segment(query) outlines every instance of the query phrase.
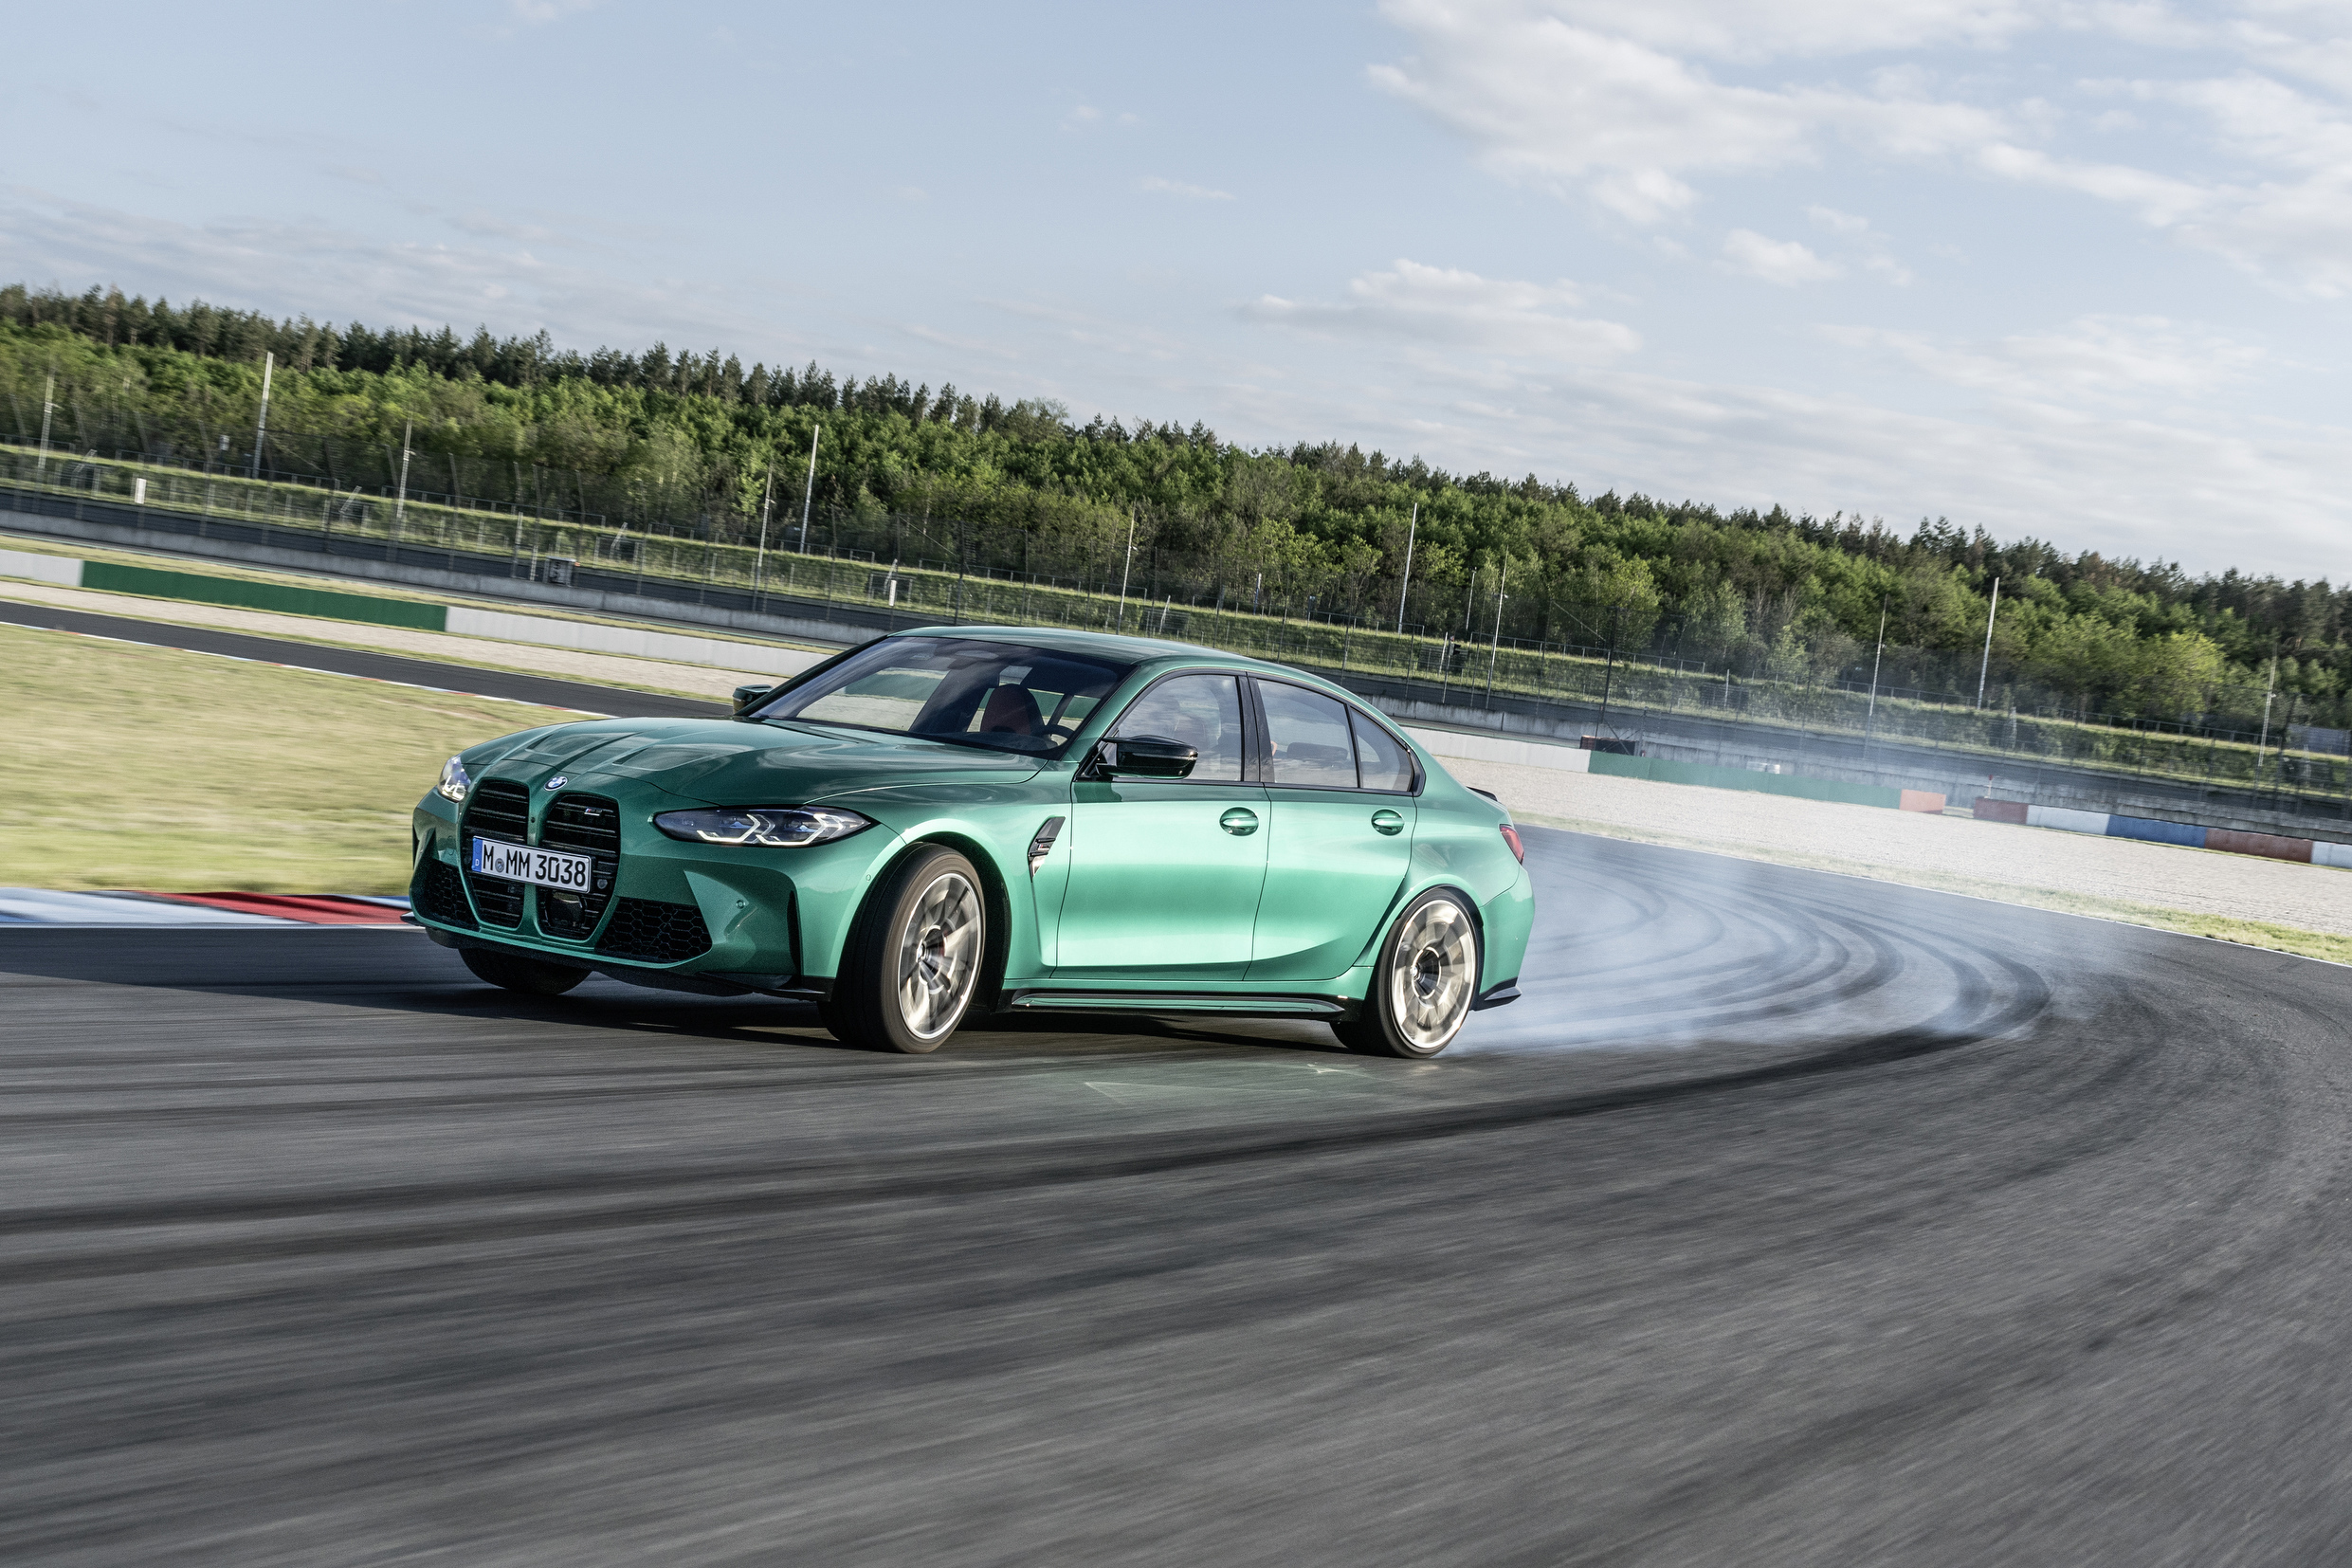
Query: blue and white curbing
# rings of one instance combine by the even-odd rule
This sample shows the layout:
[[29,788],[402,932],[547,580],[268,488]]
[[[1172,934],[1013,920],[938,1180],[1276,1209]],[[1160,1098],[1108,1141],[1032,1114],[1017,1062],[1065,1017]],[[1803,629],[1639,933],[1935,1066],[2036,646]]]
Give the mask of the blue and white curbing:
[[[2352,869],[2352,845],[2202,827],[2197,825],[2055,807],[2024,804],[2021,816],[2024,825],[2094,836],[2113,837],[2285,860]],[[1990,819],[1989,805],[2008,806],[2014,812],[2015,804],[1978,801],[1977,815]]]

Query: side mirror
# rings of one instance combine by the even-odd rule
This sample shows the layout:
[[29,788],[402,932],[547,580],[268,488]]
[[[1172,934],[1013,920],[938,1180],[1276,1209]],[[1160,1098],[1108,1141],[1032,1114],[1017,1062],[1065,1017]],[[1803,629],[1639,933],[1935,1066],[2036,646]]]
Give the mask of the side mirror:
[[1188,776],[1198,760],[1196,749],[1182,742],[1160,737],[1144,736],[1103,740],[1094,749],[1095,771],[1103,778],[1124,776],[1142,778],[1181,779]]
[[772,684],[748,684],[736,687],[733,692],[733,705],[738,712],[749,707],[773,692],[776,688]]

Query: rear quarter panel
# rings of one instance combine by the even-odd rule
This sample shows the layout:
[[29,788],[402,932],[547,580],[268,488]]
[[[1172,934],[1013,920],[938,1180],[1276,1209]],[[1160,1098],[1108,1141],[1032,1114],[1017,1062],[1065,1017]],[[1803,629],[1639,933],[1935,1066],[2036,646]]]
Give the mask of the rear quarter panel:
[[1434,887],[1454,887],[1468,894],[1476,906],[1482,928],[1481,991],[1519,976],[1532,926],[1534,908],[1532,880],[1499,830],[1511,818],[1503,808],[1457,783],[1433,757],[1414,747],[1428,776],[1415,817],[1412,875],[1405,895],[1407,902]]

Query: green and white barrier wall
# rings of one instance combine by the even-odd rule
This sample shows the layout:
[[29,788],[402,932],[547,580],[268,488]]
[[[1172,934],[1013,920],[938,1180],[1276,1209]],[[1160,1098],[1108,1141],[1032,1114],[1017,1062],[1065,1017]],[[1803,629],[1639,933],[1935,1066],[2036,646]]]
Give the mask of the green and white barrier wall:
[[237,577],[122,564],[29,552],[0,550],[0,575],[57,586],[544,646],[782,676],[797,673],[823,657],[805,650],[644,628],[578,621]]

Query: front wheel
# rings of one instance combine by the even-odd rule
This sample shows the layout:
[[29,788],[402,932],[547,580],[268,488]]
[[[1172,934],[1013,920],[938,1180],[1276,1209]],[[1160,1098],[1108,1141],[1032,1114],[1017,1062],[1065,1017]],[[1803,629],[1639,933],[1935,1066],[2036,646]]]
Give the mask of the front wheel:
[[549,996],[566,994],[586,978],[589,972],[584,969],[482,948],[467,947],[461,950],[461,959],[476,976],[491,984],[520,993]]
[[963,855],[942,847],[917,852],[894,870],[870,895],[858,919],[835,985],[820,1014],[826,1028],[844,1043],[911,1054],[934,1051],[958,1028],[976,993],[987,950],[985,904],[976,870]]
[[1433,890],[1408,905],[1378,950],[1367,996],[1356,1019],[1332,1026],[1343,1044],[1358,1052],[1423,1060],[1440,1053],[1459,1034],[1475,999],[1480,962],[1477,928],[1469,911],[1455,894]]

